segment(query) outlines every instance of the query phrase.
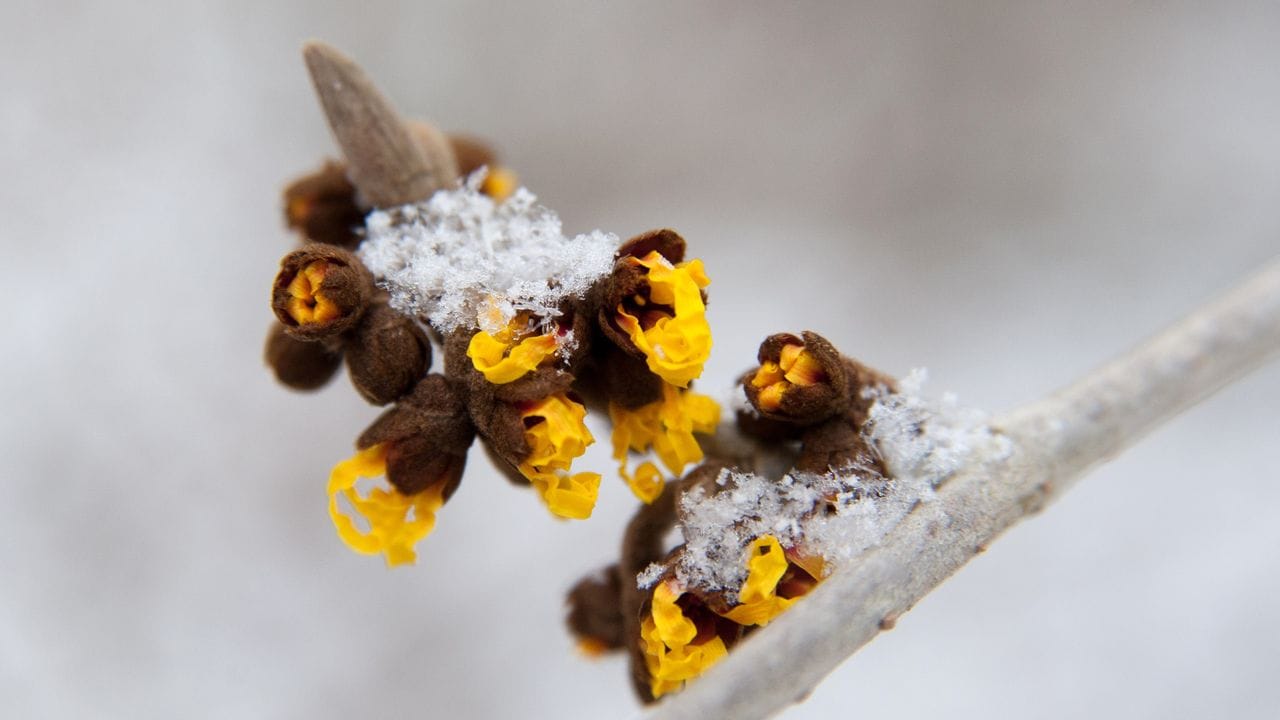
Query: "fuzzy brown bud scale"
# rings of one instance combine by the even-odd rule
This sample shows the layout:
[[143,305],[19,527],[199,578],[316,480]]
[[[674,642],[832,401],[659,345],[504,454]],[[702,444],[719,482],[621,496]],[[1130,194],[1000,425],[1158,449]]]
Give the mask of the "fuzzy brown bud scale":
[[443,499],[447,500],[460,482],[468,450],[475,436],[475,430],[467,416],[463,390],[442,375],[432,374],[422,379],[408,396],[395,406],[382,414],[357,440],[357,447],[362,450],[378,445],[386,445],[387,481],[402,494],[413,495],[431,486],[444,485]]
[[347,344],[346,360],[351,382],[360,395],[372,404],[383,405],[393,402],[413,389],[430,366],[432,357],[431,345],[426,335],[413,319],[379,302],[368,310],[352,332]]
[[302,391],[313,391],[325,386],[336,373],[342,361],[341,348],[331,343],[302,341],[290,336],[281,324],[275,322],[269,332],[265,346],[264,357],[266,363],[273,371],[278,382],[292,389]]

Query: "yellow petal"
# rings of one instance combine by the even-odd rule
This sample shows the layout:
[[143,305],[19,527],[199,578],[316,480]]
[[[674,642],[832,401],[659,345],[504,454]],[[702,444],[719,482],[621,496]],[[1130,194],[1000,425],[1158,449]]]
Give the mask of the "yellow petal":
[[510,196],[518,186],[518,178],[514,172],[506,168],[498,167],[490,169],[481,185],[480,190],[500,203]]
[[547,358],[555,353],[557,346],[555,333],[550,333],[525,338],[513,347],[487,332],[479,331],[471,338],[466,355],[472,359],[473,365],[492,384],[505,384],[517,380],[536,368]]
[[661,494],[662,486],[657,467],[649,463],[639,466],[634,476],[627,470],[628,452],[644,453],[652,450],[673,476],[679,476],[689,464],[700,462],[705,457],[693,433],[714,433],[720,417],[720,405],[709,397],[664,383],[661,399],[633,410],[615,404],[610,404],[610,417],[613,425],[612,438],[613,458],[619,462],[619,473],[638,498],[649,504]]
[[765,535],[755,539],[748,550],[748,576],[739,593],[740,604],[723,615],[729,619],[742,625],[766,625],[790,606],[795,600],[777,597],[776,586],[787,570],[788,562],[779,541],[773,535]]
[[[339,536],[351,549],[364,554],[382,553],[390,566],[415,562],[414,546],[434,529],[436,511],[443,505],[443,485],[436,484],[413,496],[406,496],[393,489],[373,488],[367,496],[361,496],[355,486],[360,477],[373,478],[384,476],[386,469],[386,449],[380,444],[358,452],[352,457],[338,463],[332,470],[328,485],[329,513]],[[338,503],[339,495],[346,497],[354,510],[369,524],[369,532],[362,532],[350,516],[343,513]]]
[[650,688],[655,698],[681,688],[686,680],[696,678],[725,656],[727,649],[719,635],[697,645],[689,644],[697,637],[697,629],[694,623],[686,617],[677,603],[681,593],[677,592],[670,580],[655,586],[649,614],[641,620],[641,639],[651,683]]
[[622,305],[617,306],[615,320],[645,357],[648,368],[669,383],[683,388],[700,375],[711,350],[712,339],[700,290],[709,284],[700,259],[674,266],[656,251],[635,262],[649,269],[647,278],[652,302],[671,307],[674,316],[661,318],[648,328],[643,328],[638,318],[628,313]]
[[651,462],[646,461],[637,467],[634,475],[627,475],[624,464],[621,470],[624,479],[635,496],[646,504],[650,504],[660,496],[665,487],[665,480],[660,470]]
[[556,394],[543,399],[524,412],[523,417],[540,419],[525,430],[525,438],[530,448],[530,453],[518,468],[524,477],[529,480],[552,513],[560,517],[575,519],[585,519],[591,515],[597,498],[601,476],[596,473],[569,474],[573,460],[582,455],[594,439],[584,422],[586,412],[583,406],[562,394]]

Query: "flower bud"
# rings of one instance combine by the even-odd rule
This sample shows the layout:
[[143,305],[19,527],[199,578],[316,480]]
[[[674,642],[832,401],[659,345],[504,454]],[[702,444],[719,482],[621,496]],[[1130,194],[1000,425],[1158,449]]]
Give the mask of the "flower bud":
[[621,605],[622,585],[618,565],[611,565],[602,572],[582,579],[568,593],[567,601],[569,608],[566,623],[571,633],[577,638],[579,647],[587,654],[594,656],[610,650],[622,648],[625,644],[626,636]]
[[386,476],[389,483],[403,495],[413,495],[435,485],[443,488],[442,500],[447,500],[459,483],[463,472],[467,452],[474,438],[475,430],[468,417],[462,390],[442,375],[434,374],[425,377],[397,405],[383,413],[357,440],[357,448],[364,450],[379,445],[386,446]]
[[712,340],[705,314],[706,305],[703,289],[710,283],[699,260],[683,262],[684,240],[672,230],[657,230],[632,238],[619,250],[612,274],[605,282],[598,321],[601,331],[619,348],[635,356],[644,358],[648,369],[668,383],[684,388],[700,374],[710,352]]
[[816,424],[843,412],[849,405],[850,386],[842,357],[829,342],[817,334],[806,331],[799,337],[785,333],[772,335],[761,344],[758,355],[760,368],[744,377],[743,388],[752,407],[763,417],[802,426]]
[[323,342],[305,342],[289,336],[282,325],[275,323],[269,332],[264,352],[266,364],[270,366],[279,382],[289,388],[302,391],[316,390],[324,386],[333,377],[342,361],[342,350]]
[[352,328],[360,318],[370,302],[374,288],[372,276],[355,255],[344,249],[320,243],[312,243],[284,257],[273,286],[272,303],[273,310],[289,334],[297,339],[314,341],[338,335]]
[[412,318],[397,311],[382,303],[377,303],[366,312],[352,333],[346,345],[346,360],[350,378],[354,387],[369,402],[376,405],[384,405],[394,401],[411,391],[430,367],[432,356],[431,345],[426,335]]
[[470,135],[454,133],[449,133],[447,137],[455,157],[460,176],[465,178],[483,166],[493,168],[496,164],[496,155],[491,147],[487,143],[480,139]]
[[359,231],[363,229],[365,212],[356,202],[356,188],[347,178],[345,164],[328,160],[320,170],[297,179],[287,186],[283,193],[286,224],[309,240],[353,249],[361,240]]

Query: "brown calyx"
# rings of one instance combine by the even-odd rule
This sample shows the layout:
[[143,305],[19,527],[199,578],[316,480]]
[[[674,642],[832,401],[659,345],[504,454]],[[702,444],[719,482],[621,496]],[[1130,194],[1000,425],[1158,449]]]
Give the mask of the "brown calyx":
[[349,375],[354,387],[369,402],[376,405],[384,405],[394,401],[411,391],[430,367],[432,356],[431,345],[426,335],[414,319],[393,309],[384,302],[378,302],[369,308],[350,335],[346,345],[346,359]]
[[426,375],[397,405],[382,414],[357,440],[357,448],[364,449],[383,443],[387,448],[387,479],[401,494],[412,495],[434,485],[444,484],[444,496],[447,500],[459,483],[465,464],[466,454],[475,436],[475,429],[467,415],[464,389],[441,374]]
[[333,342],[308,342],[292,338],[278,321],[270,329],[265,343],[264,360],[273,371],[277,380],[288,388],[301,391],[312,391],[323,387],[335,375],[343,356],[340,344]]
[[342,248],[321,243],[310,243],[284,257],[273,285],[272,308],[288,334],[300,340],[314,341],[336,336],[351,329],[360,318],[370,303],[374,290],[372,275],[354,254]]
[[[467,405],[471,420],[483,439],[492,458],[502,461],[496,464],[505,471],[511,471],[518,475],[516,469],[529,454],[531,449],[525,438],[526,427],[521,408],[518,404],[499,401],[490,394],[479,394],[471,393]],[[528,484],[524,479],[518,480],[508,472],[508,478],[519,484]]]
[[743,377],[743,387],[750,404],[762,417],[801,426],[813,425],[844,411],[849,405],[851,388],[842,357],[828,341],[815,333],[805,331],[800,337],[787,333],[771,335],[761,345],[757,356],[761,367]]
[[637,235],[624,243],[616,253],[614,267],[609,277],[604,280],[601,287],[597,324],[603,334],[617,347],[636,357],[643,358],[643,353],[636,347],[628,334],[618,325],[617,314],[619,308],[638,319],[643,328],[651,327],[659,318],[672,316],[673,309],[651,301],[648,277],[649,270],[637,261],[655,251],[674,265],[681,262],[685,256],[686,244],[681,235],[670,229],[658,229]]
[[824,423],[806,428],[801,441],[801,452],[795,467],[801,472],[824,473],[831,471],[854,470],[861,476],[877,476],[882,478],[888,477],[879,456],[862,435],[861,424],[853,413],[846,413]]
[[591,642],[604,651],[623,648],[626,638],[621,608],[622,581],[616,565],[610,565],[598,574],[583,578],[568,592],[567,601],[569,611],[566,617],[566,624],[573,635],[579,639]]
[[308,240],[353,249],[362,240],[358,230],[363,228],[366,210],[356,203],[356,188],[347,177],[345,163],[329,160],[319,170],[294,180],[285,188],[283,195],[286,224],[303,235]]

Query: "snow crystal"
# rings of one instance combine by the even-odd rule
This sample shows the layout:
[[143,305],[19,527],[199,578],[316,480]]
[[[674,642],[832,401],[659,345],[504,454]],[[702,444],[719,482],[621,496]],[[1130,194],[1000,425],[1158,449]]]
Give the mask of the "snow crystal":
[[566,239],[557,213],[536,203],[536,196],[522,187],[501,204],[478,191],[484,173],[480,170],[458,188],[439,191],[424,202],[371,212],[366,221],[366,237],[357,252],[382,287],[389,292],[391,305],[399,311],[423,318],[442,332],[475,326],[494,333],[520,311],[527,311],[544,320],[559,315],[558,305],[567,297],[584,295],[595,281],[611,272],[618,236],[598,230]]
[[960,407],[951,394],[934,401],[919,394],[926,373],[915,370],[899,383],[899,393],[877,392],[863,433],[892,477],[886,480],[871,468],[857,465],[824,474],[789,473],[777,480],[750,473],[723,471],[717,480],[720,488],[714,493],[696,487],[680,498],[685,546],[674,570],[683,585],[709,592],[737,591],[745,580],[747,548],[754,539],[767,533],[776,536],[784,547],[797,547],[804,553],[823,557],[827,573],[877,545],[918,503],[931,501],[935,488],[976,456],[1005,457],[1011,449],[1008,439],[991,431],[982,413]]

